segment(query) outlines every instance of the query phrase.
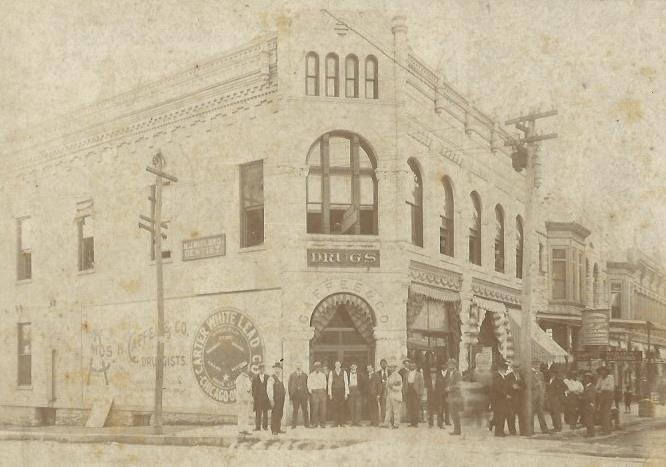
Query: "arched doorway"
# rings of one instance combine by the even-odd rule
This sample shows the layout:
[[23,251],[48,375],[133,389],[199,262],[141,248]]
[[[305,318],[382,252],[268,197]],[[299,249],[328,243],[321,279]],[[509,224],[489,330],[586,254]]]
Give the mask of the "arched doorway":
[[340,360],[347,369],[352,362],[358,363],[359,368],[364,369],[367,364],[374,364],[375,341],[373,334],[375,323],[374,313],[368,304],[361,298],[352,294],[344,293],[338,293],[327,297],[318,304],[313,313],[310,324],[314,329],[314,336],[310,342],[310,367],[316,360],[333,368],[335,360]]

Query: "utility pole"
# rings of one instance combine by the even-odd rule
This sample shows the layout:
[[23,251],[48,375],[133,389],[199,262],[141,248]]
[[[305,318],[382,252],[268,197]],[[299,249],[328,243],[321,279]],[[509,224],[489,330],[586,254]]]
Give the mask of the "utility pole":
[[539,162],[539,147],[537,143],[541,141],[556,138],[558,134],[536,134],[536,120],[557,115],[557,110],[553,109],[545,112],[533,111],[526,115],[507,120],[505,125],[513,125],[522,132],[522,138],[506,140],[505,145],[513,147],[512,160],[513,168],[517,171],[526,170],[526,201],[523,231],[523,262],[522,279],[521,360],[526,387],[524,412],[526,416],[527,425],[526,430],[528,434],[533,434],[532,391],[532,333],[531,328],[534,316],[532,288],[533,276],[533,266],[532,262],[534,246],[535,218],[534,210],[536,190],[542,182],[535,172]]
[[154,196],[149,197],[153,207],[153,218],[141,215],[138,217],[147,224],[139,222],[139,228],[146,230],[152,234],[153,252],[156,264],[157,302],[157,324],[156,363],[153,425],[156,434],[162,434],[162,400],[164,381],[164,302],[162,250],[161,245],[162,239],[168,238],[161,230],[167,228],[167,224],[162,221],[162,188],[165,180],[172,182],[178,182],[176,177],[163,172],[167,162],[159,150],[152,159],[153,167],[147,165],[146,170],[155,175],[155,183]]

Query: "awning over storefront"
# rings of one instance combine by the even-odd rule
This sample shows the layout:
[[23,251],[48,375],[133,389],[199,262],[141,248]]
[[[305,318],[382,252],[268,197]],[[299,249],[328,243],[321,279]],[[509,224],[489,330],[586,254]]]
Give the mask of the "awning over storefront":
[[412,294],[420,295],[433,300],[445,302],[455,302],[460,300],[460,296],[458,292],[451,291],[449,290],[412,282],[409,286],[409,293]]
[[492,313],[494,335],[499,343],[498,350],[502,357],[509,362],[514,362],[514,350],[512,334],[510,329],[507,308],[504,303],[485,299],[474,296],[471,304],[470,311],[469,330],[474,334],[478,335],[484,318],[487,312]]
[[582,317],[579,315],[561,314],[557,314],[545,312],[537,312],[537,320],[549,321],[577,326],[582,326]]
[[[561,347],[544,331],[534,322],[530,329],[532,344],[532,361],[544,363],[549,362],[564,363],[568,357],[571,361],[571,358],[567,351]],[[516,340],[519,341],[521,333],[521,310],[509,310],[509,314],[514,335]],[[520,354],[520,343],[516,347],[518,351],[517,353]]]

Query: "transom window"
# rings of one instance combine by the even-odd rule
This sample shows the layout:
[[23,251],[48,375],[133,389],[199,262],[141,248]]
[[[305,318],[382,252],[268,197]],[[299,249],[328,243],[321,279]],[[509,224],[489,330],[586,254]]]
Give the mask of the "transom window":
[[307,162],[309,169],[307,180],[307,233],[350,234],[355,235],[362,234],[377,235],[377,181],[375,173],[376,160],[369,147],[359,135],[346,132],[330,132],[319,138],[312,146],[308,155]]

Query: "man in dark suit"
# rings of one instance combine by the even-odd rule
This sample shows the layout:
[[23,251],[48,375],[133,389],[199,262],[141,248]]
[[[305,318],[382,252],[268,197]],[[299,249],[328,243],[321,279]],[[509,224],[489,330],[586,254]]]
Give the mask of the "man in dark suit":
[[426,380],[427,395],[428,403],[428,424],[432,428],[435,417],[438,428],[443,428],[443,414],[445,401],[444,380],[443,372],[436,367],[430,367],[430,378]]
[[288,393],[293,406],[291,429],[296,428],[299,409],[301,409],[303,418],[304,426],[309,427],[308,404],[308,390],[307,381],[308,377],[302,370],[302,365],[298,362],[296,365],[296,370],[290,375],[288,383]]
[[378,371],[380,385],[379,390],[378,396],[379,406],[379,419],[383,422],[385,418],[386,412],[386,404],[387,384],[388,378],[390,374],[387,365],[387,359],[380,359],[380,368]]
[[461,435],[461,424],[460,413],[463,409],[464,403],[460,386],[462,379],[462,377],[458,369],[458,362],[454,359],[449,359],[447,363],[447,369],[445,374],[443,374],[443,384],[450,413],[453,422],[454,430],[449,434],[454,435]]
[[255,431],[260,431],[261,429],[268,430],[268,412],[270,409],[270,401],[268,396],[267,387],[269,377],[265,373],[265,368],[263,364],[258,365],[259,373],[252,381],[252,390],[253,406],[255,413]]
[[380,411],[380,395],[382,392],[382,384],[380,372],[375,372],[373,365],[367,365],[367,370],[365,394],[367,399],[367,408],[370,419],[371,426],[378,426]]
[[514,363],[510,372],[507,376],[507,380],[511,386],[510,390],[511,398],[511,410],[508,416],[509,431],[514,435],[516,434],[516,417],[518,421],[519,431],[522,436],[528,434],[527,421],[525,417],[525,403],[526,383],[522,374],[518,363]]
[[416,367],[416,363],[410,360],[407,364],[407,370],[403,377],[403,400],[406,400],[407,406],[407,417],[411,427],[417,427],[419,422],[420,404],[421,397],[424,387],[423,377]]
[[493,392],[493,413],[494,435],[500,437],[505,436],[504,428],[507,417],[511,410],[511,384],[507,380],[508,370],[506,361],[502,360],[497,364],[497,370],[493,377],[492,394]]
[[553,364],[548,373],[550,378],[547,385],[547,395],[553,426],[553,432],[559,432],[562,430],[562,413],[565,394],[567,387],[562,378],[562,370],[560,364]]
[[281,433],[285,433],[281,428],[281,423],[283,414],[283,410],[285,398],[285,388],[282,379],[282,363],[276,362],[273,367],[273,375],[269,378],[267,386],[267,393],[271,409],[271,431],[273,435],[277,435]]

